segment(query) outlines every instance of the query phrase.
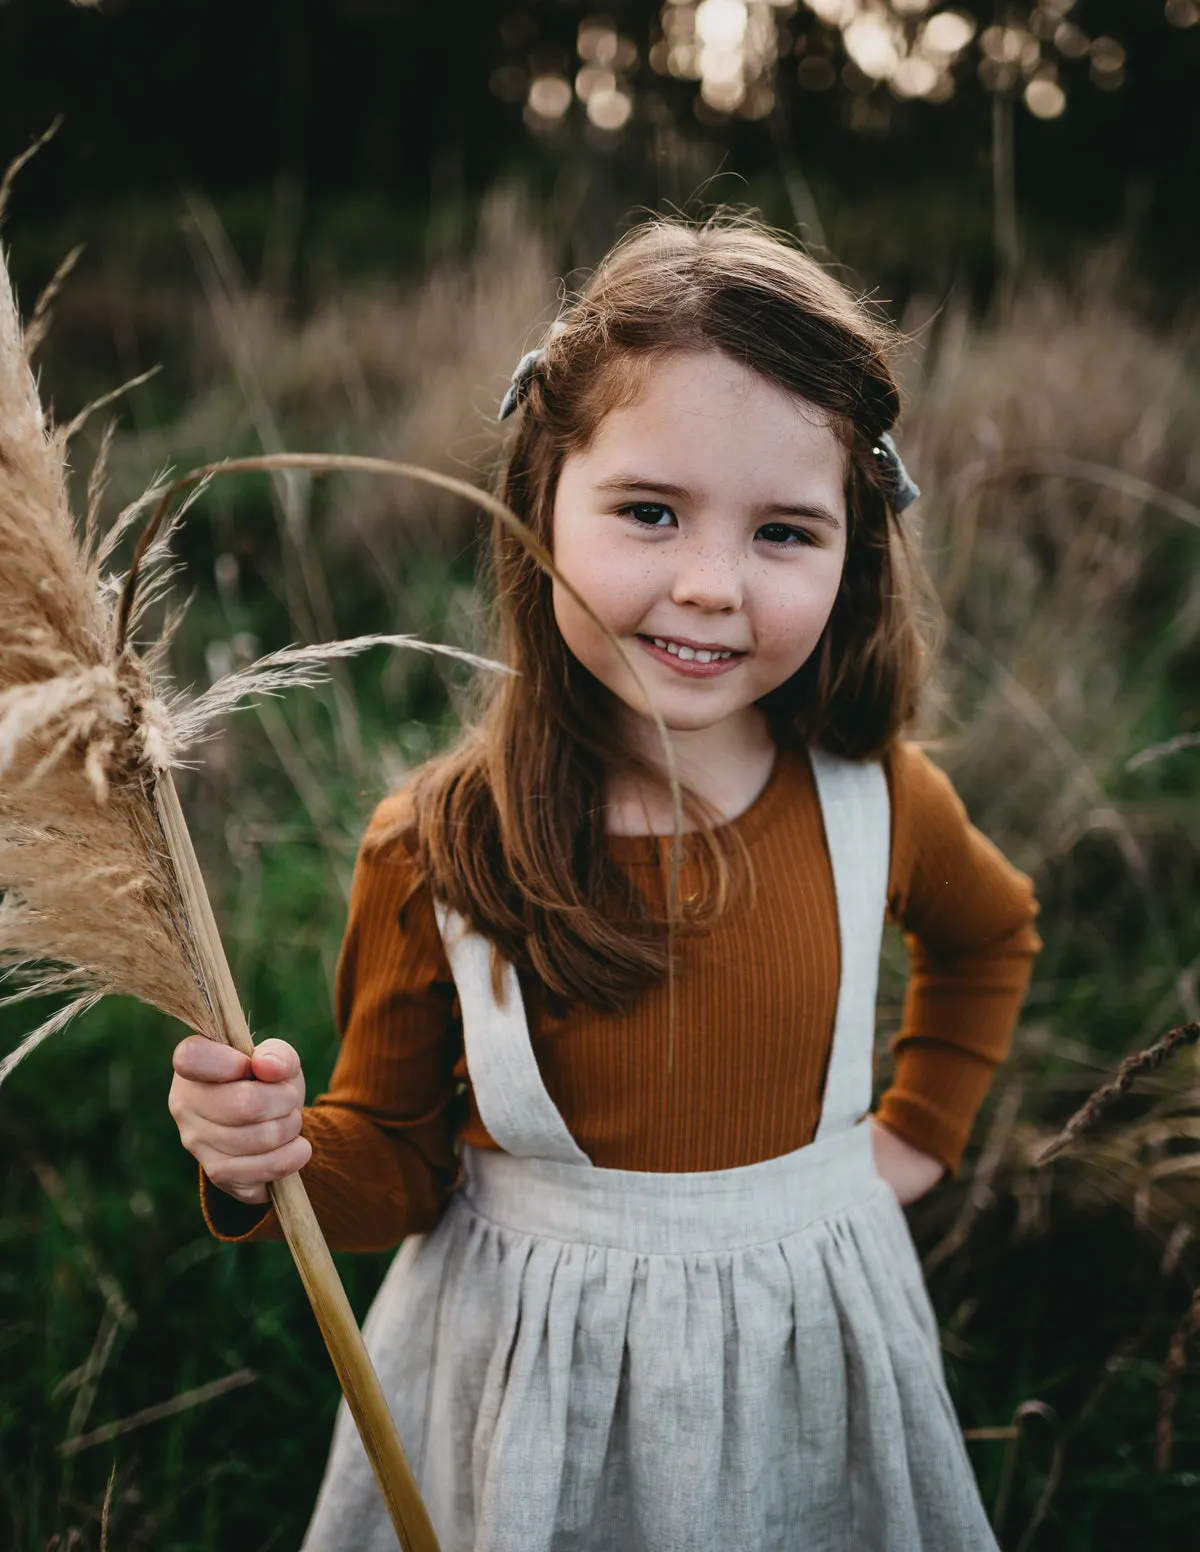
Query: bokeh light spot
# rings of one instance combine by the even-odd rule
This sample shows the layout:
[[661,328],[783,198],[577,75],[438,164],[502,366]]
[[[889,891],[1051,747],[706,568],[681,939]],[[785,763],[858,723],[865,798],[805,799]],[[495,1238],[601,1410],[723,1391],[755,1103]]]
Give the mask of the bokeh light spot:
[[1028,82],[1024,91],[1024,100],[1027,107],[1034,116],[1044,120],[1049,120],[1061,116],[1066,106],[1066,95],[1058,81],[1044,77],[1038,77]]
[[820,20],[831,26],[840,27],[852,21],[857,13],[857,7],[854,0],[807,0],[809,7]]
[[544,74],[535,78],[529,85],[528,104],[533,113],[545,120],[558,120],[565,114],[571,103],[573,96],[571,84],[560,75]]
[[606,17],[588,17],[581,22],[577,34],[577,51],[580,59],[588,63],[604,66],[612,64],[618,51],[618,37],[612,22]]
[[748,18],[744,0],[702,0],[695,13],[695,26],[697,34],[704,44],[723,50],[733,50],[740,46],[745,36]]
[[745,87],[739,75],[735,77],[721,77],[705,74],[701,83],[701,95],[705,103],[722,113],[731,113],[741,105],[745,95]]
[[623,91],[610,88],[593,91],[587,100],[587,117],[599,129],[612,132],[622,129],[631,117],[633,106],[632,98]]
[[846,29],[843,36],[846,49],[852,60],[864,74],[878,81],[892,76],[899,62],[899,53],[891,31],[881,16],[874,13],[866,13],[856,18]]
[[969,44],[975,33],[976,27],[975,19],[957,11],[950,10],[937,13],[926,22],[920,33],[921,51],[949,56],[957,55]]
[[1086,57],[1089,49],[1089,39],[1082,29],[1070,22],[1063,22],[1056,28],[1053,38],[1056,47],[1064,57],[1075,59]]
[[575,91],[580,100],[586,103],[596,92],[612,92],[616,86],[616,78],[611,70],[595,65],[586,65],[578,71],[575,80]]
[[892,75],[890,84],[893,91],[901,97],[924,98],[935,89],[940,75],[938,68],[930,59],[917,55],[912,55],[900,61]]

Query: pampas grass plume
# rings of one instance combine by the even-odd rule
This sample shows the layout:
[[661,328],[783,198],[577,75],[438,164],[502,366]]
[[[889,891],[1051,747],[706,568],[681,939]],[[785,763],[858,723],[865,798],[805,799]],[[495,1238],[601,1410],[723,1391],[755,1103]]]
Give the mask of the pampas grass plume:
[[0,963],[17,989],[5,1001],[49,993],[75,993],[74,1001],[39,1028],[0,1067],[0,1081],[35,1046],[106,992],[123,993],[151,1003],[214,1039],[218,1034],[196,976],[189,938],[150,799],[149,782],[178,753],[168,709],[152,691],[149,665],[130,652],[118,658],[112,650],[112,589],[103,575],[93,511],[101,493],[95,480],[85,537],[76,535],[66,487],[66,432],[49,428],[39,401],[6,267],[0,262],[0,891]]
[[[195,938],[155,809],[154,786],[219,719],[254,696],[321,682],[324,663],[382,644],[441,653],[477,666],[501,668],[470,653],[407,636],[377,635],[280,650],[222,679],[193,701],[156,692],[175,617],[143,656],[132,648],[130,636],[162,594],[171,576],[169,541],[187,506],[170,515],[171,487],[156,486],[120,514],[104,538],[97,519],[108,439],[104,438],[81,534],[71,518],[66,483],[67,442],[73,427],[52,429],[41,408],[7,270],[0,262],[0,967],[12,989],[0,1004],[52,993],[74,997],[0,1062],[0,1083],[24,1057],[102,995],[121,993],[154,1005],[208,1038],[225,1039],[196,951]],[[118,541],[152,505],[157,512],[138,552],[136,573],[122,581],[104,570]],[[270,467],[273,460],[246,459],[227,467]],[[209,471],[178,483],[202,490]],[[380,462],[379,472],[424,474]],[[332,459],[326,463],[350,468],[370,460]],[[479,497],[467,486],[436,476],[440,482]]]

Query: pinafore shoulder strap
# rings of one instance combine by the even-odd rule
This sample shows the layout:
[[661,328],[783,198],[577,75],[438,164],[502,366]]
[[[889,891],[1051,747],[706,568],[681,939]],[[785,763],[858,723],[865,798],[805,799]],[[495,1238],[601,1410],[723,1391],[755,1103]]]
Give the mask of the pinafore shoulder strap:
[[[817,1139],[854,1125],[870,1109],[877,981],[890,855],[890,809],[886,780],[879,764],[856,764],[814,748],[810,753],[831,862],[838,913],[841,973],[833,1039]],[[447,907],[435,901],[437,918],[461,1005],[467,1066],[480,1116],[496,1144],[510,1155],[586,1165],[590,1162],[571,1135],[544,1082],[535,1059],[517,975],[510,963],[503,966],[503,996],[498,1001],[493,991],[490,944]]]
[[490,943],[469,928],[462,917],[435,900],[437,919],[461,1005],[466,1062],[476,1103],[484,1125],[497,1145],[510,1155],[586,1165],[591,1161],[575,1142],[544,1085],[531,1044],[524,1005],[515,969],[507,961],[503,967],[503,997],[499,1001],[493,993]]
[[817,1140],[853,1126],[871,1107],[876,995],[890,860],[890,803],[885,774],[880,764],[851,762],[814,747],[810,756],[820,802],[837,900],[841,972],[832,1046]]

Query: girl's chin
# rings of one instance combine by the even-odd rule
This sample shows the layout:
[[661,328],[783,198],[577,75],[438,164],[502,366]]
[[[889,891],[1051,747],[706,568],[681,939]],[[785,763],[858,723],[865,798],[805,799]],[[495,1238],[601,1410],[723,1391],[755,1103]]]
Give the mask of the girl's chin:
[[[657,708],[663,723],[670,733],[699,734],[720,730],[729,736],[758,726],[764,715],[756,703],[704,707],[693,705],[680,705],[675,697],[663,696],[657,700]],[[657,727],[653,714],[640,699],[621,702],[620,711],[636,716],[641,724],[648,724],[652,730]]]

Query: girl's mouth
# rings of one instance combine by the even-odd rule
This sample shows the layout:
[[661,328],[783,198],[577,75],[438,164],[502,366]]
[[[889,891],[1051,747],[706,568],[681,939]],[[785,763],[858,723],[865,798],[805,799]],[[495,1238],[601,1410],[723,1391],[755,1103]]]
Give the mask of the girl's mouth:
[[698,647],[665,638],[638,635],[638,641],[649,655],[685,677],[698,678],[714,677],[734,669],[747,654],[718,646]]

